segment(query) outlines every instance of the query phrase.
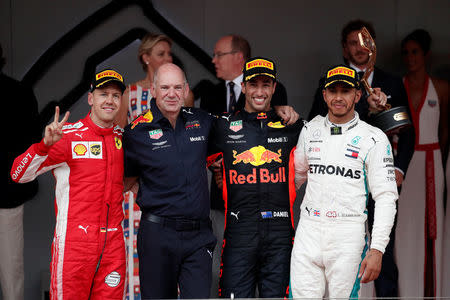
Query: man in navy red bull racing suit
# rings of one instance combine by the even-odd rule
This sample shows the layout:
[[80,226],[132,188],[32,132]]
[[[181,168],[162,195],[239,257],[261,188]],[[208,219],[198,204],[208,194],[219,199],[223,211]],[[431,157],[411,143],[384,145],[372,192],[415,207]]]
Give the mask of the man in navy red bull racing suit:
[[285,297],[289,281],[290,260],[293,238],[293,230],[292,207],[295,197],[293,153],[303,122],[299,120],[291,126],[285,126],[270,106],[270,101],[274,91],[276,71],[273,61],[263,58],[252,58],[244,65],[244,80],[241,88],[246,97],[245,109],[233,115],[229,114],[223,115],[214,123],[210,136],[210,160],[215,160],[218,156],[222,155],[223,177],[222,186],[225,205],[225,231],[223,243],[219,290],[219,296],[227,298],[233,295],[237,298],[255,298],[255,290],[258,286],[259,297],[280,298]]

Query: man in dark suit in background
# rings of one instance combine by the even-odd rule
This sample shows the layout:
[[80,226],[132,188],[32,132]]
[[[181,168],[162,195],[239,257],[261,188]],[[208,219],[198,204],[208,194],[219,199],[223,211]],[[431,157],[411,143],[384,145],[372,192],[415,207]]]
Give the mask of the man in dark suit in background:
[[[206,85],[195,95],[196,98],[201,97],[200,107],[210,113],[218,115],[225,112],[234,112],[242,110],[245,104],[245,96],[241,91],[241,84],[243,80],[243,69],[245,61],[251,57],[251,49],[247,40],[238,35],[228,35],[219,39],[215,45],[212,62],[215,66],[216,76],[220,79],[219,83]],[[213,230],[218,242],[214,252],[213,271],[213,279],[211,297],[217,297],[218,293],[218,278],[224,227],[224,202],[222,196],[222,190],[218,188],[215,180],[212,180],[210,189],[211,209],[211,218],[213,225]],[[287,95],[285,87],[278,81],[272,99],[271,106],[287,105]]]
[[[369,58],[369,54],[359,45],[358,32],[365,26],[375,40],[375,32],[371,23],[360,20],[355,20],[350,22],[342,29],[341,40],[345,62],[356,70],[361,77],[368,66]],[[383,256],[382,263],[382,268],[379,276],[375,283],[376,295],[379,297],[398,297],[398,271],[394,257],[394,250],[396,219],[390,235],[390,241]],[[392,107],[405,106],[409,109],[406,91],[400,78],[397,78],[376,67],[368,79],[369,84],[375,88],[380,88],[383,93],[387,96],[387,101]],[[413,126],[390,138],[392,144],[397,144],[397,149],[394,155],[394,162],[396,179],[397,185],[400,189],[402,183],[414,151],[415,136]],[[355,109],[358,113],[361,119],[371,124],[373,115],[381,111],[376,102],[377,97],[368,97],[367,91],[363,90],[361,100],[356,104]],[[327,112],[327,107],[322,95],[322,89],[323,79],[321,79],[316,93],[314,102],[308,118],[310,120],[319,114],[325,116]],[[368,208],[369,232],[372,228],[373,222],[374,201],[371,196],[369,199]]]

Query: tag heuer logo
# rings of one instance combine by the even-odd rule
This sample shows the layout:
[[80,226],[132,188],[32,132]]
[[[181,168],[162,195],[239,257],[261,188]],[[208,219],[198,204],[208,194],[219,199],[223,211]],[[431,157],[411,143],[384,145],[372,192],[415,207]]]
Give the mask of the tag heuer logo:
[[236,132],[242,129],[243,128],[242,124],[242,120],[237,120],[239,121],[234,121],[230,123],[230,129],[235,132]]
[[161,129],[157,129],[155,130],[149,131],[149,135],[151,139],[158,139],[163,136],[163,133]]

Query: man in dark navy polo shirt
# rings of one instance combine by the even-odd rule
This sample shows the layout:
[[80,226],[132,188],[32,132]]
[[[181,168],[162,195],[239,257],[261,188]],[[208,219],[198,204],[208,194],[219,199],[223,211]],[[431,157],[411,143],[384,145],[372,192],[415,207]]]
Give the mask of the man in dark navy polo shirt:
[[217,241],[212,232],[209,216],[210,206],[207,180],[206,163],[208,136],[213,118],[205,112],[194,108],[181,108],[190,90],[184,74],[180,68],[172,64],[165,64],[156,71],[151,91],[156,101],[152,101],[149,111],[137,118],[125,128],[124,140],[126,189],[139,179],[138,203],[142,211],[137,243],[140,266],[139,271],[142,299],[157,298],[177,298],[177,286],[179,286],[181,298],[208,298],[210,293],[212,252]]

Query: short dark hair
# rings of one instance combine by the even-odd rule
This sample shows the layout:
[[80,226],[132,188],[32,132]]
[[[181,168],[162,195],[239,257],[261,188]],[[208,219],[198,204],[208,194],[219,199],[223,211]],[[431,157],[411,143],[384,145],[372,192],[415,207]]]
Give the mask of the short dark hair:
[[426,30],[422,29],[416,29],[405,37],[401,42],[401,48],[403,48],[408,41],[414,41],[418,43],[418,44],[421,48],[425,56],[429,52],[431,45],[432,40],[430,35]]
[[353,20],[347,23],[342,30],[341,35],[341,43],[343,47],[347,40],[347,36],[352,32],[355,31],[360,30],[364,27],[366,27],[373,39],[376,39],[376,36],[374,28],[372,24],[372,23],[360,19],[354,20]]
[[242,36],[236,35],[232,34],[234,35],[229,35],[232,37],[231,46],[233,51],[238,51],[243,53],[243,56],[245,61],[249,59],[251,56],[251,49],[248,41],[244,38]]

